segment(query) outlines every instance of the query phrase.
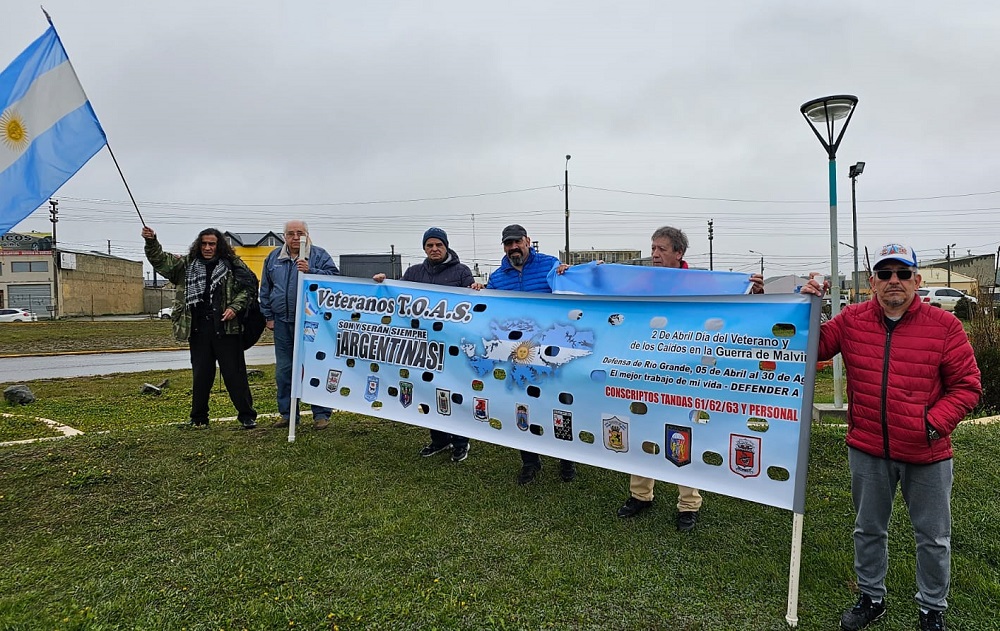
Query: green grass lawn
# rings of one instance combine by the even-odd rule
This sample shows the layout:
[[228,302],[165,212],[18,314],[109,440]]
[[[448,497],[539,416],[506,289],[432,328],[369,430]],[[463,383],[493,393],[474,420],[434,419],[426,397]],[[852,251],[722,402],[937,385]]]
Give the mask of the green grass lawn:
[[[187,344],[181,344],[174,340],[169,320],[152,319],[123,321],[63,320],[31,323],[0,323],[0,356],[25,354],[30,355],[72,352],[99,352],[111,350],[172,348],[187,348]],[[272,342],[271,331],[265,331],[259,343],[267,344]]]
[[[524,488],[513,484],[519,461],[515,451],[474,441],[470,459],[456,466],[443,456],[423,460],[415,454],[427,436],[423,429],[351,414],[336,414],[330,429],[317,433],[306,422],[295,444],[280,430],[237,431],[235,420],[201,432],[166,424],[185,419],[189,385],[175,374],[164,398],[138,397],[128,378],[59,380],[65,397],[49,392],[50,413],[77,410],[91,433],[74,439],[0,448],[0,629],[635,629],[704,630],[784,629],[791,513],[708,493],[698,529],[684,536],[674,530],[673,488],[663,483],[654,509],[634,520],[619,520],[613,513],[627,495],[626,475],[583,465],[575,483],[561,483],[549,458],[539,481]],[[956,432],[951,628],[969,631],[1000,629],[1000,519],[997,458],[1000,427],[963,425]],[[799,600],[799,629],[834,629],[841,610],[853,602],[852,522],[843,428],[814,426]],[[913,541],[901,503],[891,533],[888,613],[877,630],[915,629]],[[268,373],[253,386],[261,408],[273,405]],[[213,403],[214,414],[232,414],[221,392]],[[97,391],[112,401],[101,407]],[[103,409],[104,421],[89,418]]]

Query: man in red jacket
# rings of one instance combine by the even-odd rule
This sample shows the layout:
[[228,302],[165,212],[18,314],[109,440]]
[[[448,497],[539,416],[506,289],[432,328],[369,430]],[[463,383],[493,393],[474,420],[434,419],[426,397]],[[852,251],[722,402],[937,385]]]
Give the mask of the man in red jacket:
[[[972,348],[959,320],[952,314],[914,298],[921,281],[916,254],[908,245],[888,244],[877,253],[870,281],[875,299],[850,306],[821,327],[819,357],[823,361],[841,352],[847,371],[849,410],[847,436],[853,500],[857,516],[854,529],[855,569],[860,595],[856,604],[842,614],[840,627],[846,631],[860,630],[885,615],[885,579],[888,563],[887,530],[897,485],[901,489],[915,535],[917,592],[915,598],[919,606],[921,630],[945,630],[944,618],[950,581],[952,457],[950,434],[977,403],[981,394],[981,379]],[[823,294],[816,280],[803,287],[803,293]]]

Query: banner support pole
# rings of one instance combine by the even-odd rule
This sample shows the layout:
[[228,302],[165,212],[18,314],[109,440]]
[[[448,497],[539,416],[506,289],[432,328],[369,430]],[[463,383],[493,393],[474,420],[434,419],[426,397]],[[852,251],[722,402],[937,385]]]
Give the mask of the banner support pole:
[[801,557],[801,550],[804,516],[799,513],[793,513],[793,524],[790,559],[788,595],[787,609],[785,618],[789,627],[793,628],[797,627],[798,621],[797,611]]

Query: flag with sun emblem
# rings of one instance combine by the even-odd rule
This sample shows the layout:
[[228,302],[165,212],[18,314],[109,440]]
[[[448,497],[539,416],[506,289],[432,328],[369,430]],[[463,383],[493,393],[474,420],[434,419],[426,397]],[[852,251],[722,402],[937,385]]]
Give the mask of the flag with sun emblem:
[[0,75],[0,235],[4,234],[40,206],[106,144],[106,137],[74,71],[54,27],[50,26],[48,30],[19,55]]

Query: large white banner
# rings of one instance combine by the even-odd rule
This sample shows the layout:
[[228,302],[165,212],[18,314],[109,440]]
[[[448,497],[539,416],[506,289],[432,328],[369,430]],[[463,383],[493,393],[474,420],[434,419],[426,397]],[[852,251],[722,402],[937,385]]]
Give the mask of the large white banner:
[[809,433],[818,339],[819,301],[796,295],[653,298],[597,297],[467,290],[399,282],[378,283],[341,277],[303,275],[299,292],[293,395],[306,402],[441,430],[479,440],[677,483],[803,513]]

